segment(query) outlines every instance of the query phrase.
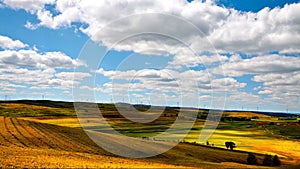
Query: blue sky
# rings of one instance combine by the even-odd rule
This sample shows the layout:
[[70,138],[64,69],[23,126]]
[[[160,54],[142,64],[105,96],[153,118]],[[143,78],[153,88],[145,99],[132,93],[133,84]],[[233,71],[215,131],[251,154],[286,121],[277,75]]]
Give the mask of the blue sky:
[[[300,47],[300,5],[299,1],[283,1],[267,0],[255,1],[245,0],[193,1],[177,0],[165,2],[161,1],[79,1],[53,0],[41,1],[1,0],[0,5],[0,99],[38,99],[65,100],[69,101],[78,100],[104,102],[112,102],[149,103],[157,105],[176,105],[213,108],[257,110],[287,112],[300,112]],[[80,93],[80,97],[73,98],[73,90]]]
[[234,8],[238,10],[244,11],[248,11],[257,12],[266,7],[272,8],[279,7],[284,7],[284,5],[289,4],[296,3],[300,1],[294,0],[261,0],[257,1],[249,0],[219,0],[218,3],[219,5],[223,5],[227,7]]

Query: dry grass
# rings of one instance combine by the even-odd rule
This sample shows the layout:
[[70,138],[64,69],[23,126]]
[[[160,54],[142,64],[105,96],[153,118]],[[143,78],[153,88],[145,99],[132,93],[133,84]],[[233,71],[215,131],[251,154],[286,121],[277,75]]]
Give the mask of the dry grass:
[[270,118],[270,116],[262,114],[250,112],[224,112],[223,114],[224,116],[233,117],[245,117],[250,118],[256,116],[260,118]]
[[[295,165],[300,163],[300,142],[295,140],[289,140],[282,138],[278,138],[266,135],[263,130],[254,130],[250,131],[244,130],[224,130],[216,129],[212,135],[209,139],[210,144],[214,144],[214,146],[218,147],[225,148],[224,142],[231,141],[235,142],[237,146],[236,150],[239,150],[251,152],[265,154],[278,155],[284,163]],[[199,138],[200,131],[191,131],[187,137],[186,141],[192,142],[196,141],[197,142]]]
[[[76,117],[72,116],[54,116],[56,111],[67,114],[73,114],[69,109],[51,107],[36,105],[29,105],[12,103],[10,104],[0,104],[1,112],[16,112],[17,115],[23,115],[17,112],[20,111],[28,115],[38,115],[30,117],[6,117],[0,116],[0,167],[25,168],[143,168],[147,167],[152,168],[172,168],[176,167],[215,168],[264,168],[261,166],[251,166],[245,165],[247,156],[247,152],[231,151],[224,150],[217,147],[224,147],[224,142],[230,140],[236,142],[238,146],[236,150],[245,150],[265,154],[278,154],[284,162],[282,166],[284,169],[300,163],[300,153],[299,141],[286,140],[273,137],[266,135],[263,130],[233,130],[217,129],[209,139],[210,143],[214,143],[216,147],[214,148],[204,146],[184,144],[179,144],[175,147],[167,152],[154,157],[143,159],[131,159],[119,157],[107,152],[98,146],[91,140],[87,136],[81,128]],[[193,142],[199,139],[200,130],[204,122],[198,122],[195,130],[192,130],[185,141]],[[163,119],[157,123],[164,123],[169,119]],[[258,155],[259,162],[264,156]],[[246,116],[242,112],[237,115]],[[46,112],[47,116],[43,116]],[[252,114],[248,116],[256,116]]]
[[50,124],[29,121],[19,118],[4,117],[0,115],[0,167],[7,168],[7,167],[28,168],[64,168],[68,167],[77,168],[101,168],[105,167],[114,168],[143,168],[147,167],[156,168],[173,168],[177,166],[170,164],[166,164],[149,161],[144,161],[117,157],[101,149],[87,137],[83,131],[79,129],[70,129]]
[[[300,146],[299,141],[287,140],[283,138],[281,139],[265,135],[267,134],[262,130],[225,130],[217,129],[209,139],[210,144],[214,144],[216,147],[225,148],[224,144],[226,140],[227,141],[234,141],[238,146],[235,150],[239,150],[265,154],[279,155],[284,162],[291,164],[295,164],[300,162]],[[44,123],[49,123],[61,126],[72,127],[76,127],[78,123],[77,118],[70,118],[43,119],[27,118],[28,120],[32,120]],[[192,142],[198,142],[199,138],[200,130],[192,130],[189,134],[185,139],[185,141]],[[247,157],[243,155],[242,159],[246,159]],[[224,158],[223,156],[219,158]]]
[[112,157],[103,155],[98,155],[87,153],[81,153],[66,151],[62,151],[50,149],[24,148],[26,147],[19,148],[15,148],[3,146],[0,146],[0,156],[5,158],[0,158],[0,167],[7,168],[13,167],[14,168],[146,168],[147,166],[153,168],[174,168],[177,166],[164,164],[150,162],[146,162],[135,160],[129,159],[131,160],[116,157]]
[[[35,168],[107,168],[143,168],[147,167],[154,168],[194,167],[199,168],[234,168],[237,166],[244,166],[243,168],[250,167],[244,164],[248,153],[243,153],[227,151],[199,146],[180,144],[174,148],[165,153],[152,158],[142,159],[131,159],[119,157],[105,151],[99,147],[87,137],[81,128],[73,127],[66,127],[67,122],[75,123],[77,121],[72,118],[56,118],[58,119],[51,118],[50,121],[48,117],[42,118],[16,118],[0,116],[0,167]],[[251,168],[257,168],[257,166],[251,166]],[[54,124],[49,124],[45,122],[51,122]],[[230,161],[232,163],[223,163]],[[69,125],[74,127],[74,124]]]

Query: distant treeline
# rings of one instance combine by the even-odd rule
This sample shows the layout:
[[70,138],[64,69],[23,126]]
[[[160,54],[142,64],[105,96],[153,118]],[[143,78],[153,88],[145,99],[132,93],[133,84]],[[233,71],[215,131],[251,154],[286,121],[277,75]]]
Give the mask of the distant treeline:
[[[161,117],[178,117],[179,112],[186,109],[193,109],[198,112],[197,119],[207,119],[208,113],[220,112],[224,112],[222,118],[221,116],[221,121],[249,121],[252,119],[257,119],[257,116],[249,117],[236,117],[224,116],[224,113],[248,113],[246,112],[266,115],[272,117],[280,117],[282,120],[287,119],[300,117],[300,114],[282,113],[273,112],[251,111],[247,111],[225,110],[227,111],[219,110],[202,109],[190,108],[185,108],[166,106],[168,107],[155,106],[140,104],[133,104],[133,105],[126,103],[118,103],[114,104],[106,103],[97,103],[100,110],[106,113],[107,117],[116,118],[123,117],[117,113],[116,114],[117,110],[116,106],[120,106],[124,108],[133,107],[139,111],[146,111],[150,109],[150,108],[162,112]],[[11,101],[0,101],[0,103],[16,103],[32,105],[43,106],[57,108],[63,108],[74,109],[74,105],[73,102],[58,101],[42,100],[19,100],[15,101],[9,100]],[[86,106],[92,103],[83,103]]]

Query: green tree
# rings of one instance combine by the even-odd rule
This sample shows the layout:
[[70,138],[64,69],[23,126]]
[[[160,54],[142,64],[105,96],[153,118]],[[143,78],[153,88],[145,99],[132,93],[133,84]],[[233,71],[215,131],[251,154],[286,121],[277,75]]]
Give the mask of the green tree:
[[277,155],[275,155],[272,160],[273,167],[274,166],[279,166],[281,163]]
[[227,149],[230,148],[230,150],[234,150],[232,149],[236,147],[235,143],[230,141],[231,142],[225,142],[225,145]]

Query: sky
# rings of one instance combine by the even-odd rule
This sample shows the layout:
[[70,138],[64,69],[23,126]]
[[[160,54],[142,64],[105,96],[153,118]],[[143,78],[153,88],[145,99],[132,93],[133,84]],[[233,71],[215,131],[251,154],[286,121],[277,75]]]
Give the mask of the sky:
[[12,100],[21,99],[105,102],[120,102],[150,104],[155,105],[184,106],[241,110],[253,110],[283,112],[300,112],[300,0],[261,0],[257,1],[249,0],[195,0],[191,1],[181,0],[162,1],[158,0],[101,0],[0,0],[0,100]]

